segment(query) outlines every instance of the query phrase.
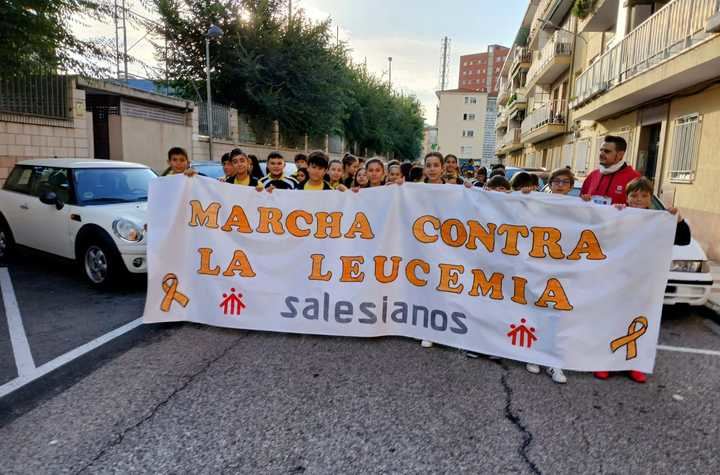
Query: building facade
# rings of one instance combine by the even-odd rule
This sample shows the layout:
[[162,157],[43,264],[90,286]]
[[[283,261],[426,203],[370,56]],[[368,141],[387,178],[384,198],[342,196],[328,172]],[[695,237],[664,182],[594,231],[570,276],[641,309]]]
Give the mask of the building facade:
[[499,75],[509,50],[508,48],[500,45],[490,45],[485,53],[466,55],[460,57],[459,70],[458,89],[464,89],[493,94],[497,94]]
[[720,43],[720,3],[716,0],[597,0],[585,11],[573,9],[573,0],[530,0],[516,40],[501,70],[496,154],[508,164],[551,169],[569,165],[581,179],[598,165],[599,149],[605,134],[621,135],[628,141],[627,162],[654,182],[656,193],[666,205],[678,207],[690,223],[694,236],[702,245],[711,259],[720,260],[720,161],[716,158],[720,145]]
[[487,130],[494,131],[495,107],[495,98],[486,93],[475,91],[458,89],[437,92],[439,103],[437,123],[437,150],[445,155],[450,154],[456,155],[463,163],[471,163],[487,165],[495,161],[494,150],[494,136],[486,134]]

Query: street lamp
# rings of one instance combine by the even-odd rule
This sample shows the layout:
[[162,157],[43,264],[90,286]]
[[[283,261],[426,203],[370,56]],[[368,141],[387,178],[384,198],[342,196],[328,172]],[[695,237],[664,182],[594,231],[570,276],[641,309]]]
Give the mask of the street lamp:
[[206,52],[207,98],[207,122],[209,141],[209,156],[210,160],[213,160],[213,131],[212,108],[211,85],[210,60],[210,40],[220,38],[223,34],[223,30],[212,23],[206,34],[205,40]]

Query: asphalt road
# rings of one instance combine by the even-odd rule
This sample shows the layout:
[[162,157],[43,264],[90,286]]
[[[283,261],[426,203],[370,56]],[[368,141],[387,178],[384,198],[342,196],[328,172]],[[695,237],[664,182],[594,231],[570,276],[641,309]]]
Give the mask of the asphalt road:
[[[530,375],[521,363],[466,359],[461,352],[446,348],[422,349],[416,341],[398,338],[368,340],[237,331],[189,325],[155,326],[112,355],[90,354],[91,359],[103,358],[103,363],[66,375],[73,383],[32,395],[37,401],[26,410],[0,423],[0,473],[419,473],[718,473],[720,429],[720,356],[660,351],[656,371],[643,386],[621,375],[602,382],[587,374],[568,372],[568,385],[556,385],[545,375]],[[12,270],[35,358],[46,359],[106,329],[137,318],[142,309],[143,286],[137,283],[112,294],[90,291],[70,269],[54,270],[41,265],[42,279],[23,265]],[[675,346],[720,350],[720,329],[705,310],[678,308],[665,311],[660,343]],[[54,307],[39,299],[50,288]],[[34,294],[27,290],[23,275],[34,285]],[[7,351],[0,343],[5,375]]]

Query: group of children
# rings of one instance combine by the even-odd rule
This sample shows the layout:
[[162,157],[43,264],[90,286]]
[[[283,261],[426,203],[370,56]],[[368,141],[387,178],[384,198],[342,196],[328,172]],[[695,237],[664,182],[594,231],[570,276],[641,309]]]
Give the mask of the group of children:
[[[255,187],[258,191],[280,189],[315,191],[358,191],[364,188],[402,184],[408,182],[460,185],[470,188],[475,187],[488,191],[508,193],[518,192],[526,194],[540,190],[541,182],[538,175],[524,171],[517,172],[508,181],[503,164],[494,165],[488,174],[486,167],[478,167],[461,175],[457,157],[434,152],[427,154],[421,164],[393,161],[386,162],[383,158],[377,157],[366,160],[347,153],[342,160],[331,159],[322,151],[316,151],[309,154],[298,154],[293,158],[298,171],[291,175],[285,174],[285,159],[281,153],[273,152],[268,155],[266,165],[268,173],[262,177],[259,162],[239,149],[235,149],[221,158],[225,176],[219,180],[226,183]],[[647,177],[637,177],[626,185],[626,204],[614,206],[619,209],[627,207],[651,209],[653,195],[653,184]],[[571,168],[560,168],[551,172],[548,181],[550,192],[554,194],[567,195],[573,190],[576,180]],[[168,154],[168,168],[164,175],[181,174],[192,175],[196,173],[191,167],[187,153],[182,148],[172,148]],[[679,214],[675,244],[685,245],[690,243],[690,229]],[[547,368],[547,372],[556,383],[566,383],[567,379],[561,368]],[[646,375],[638,371],[629,371],[630,378],[639,383],[646,382]],[[537,364],[527,364],[526,370],[537,375],[541,370]],[[608,372],[594,372],[598,379],[607,379]],[[422,347],[433,347],[433,342],[421,341]],[[478,357],[477,353],[465,352],[468,357]],[[670,209],[671,214],[677,214],[677,209]]]

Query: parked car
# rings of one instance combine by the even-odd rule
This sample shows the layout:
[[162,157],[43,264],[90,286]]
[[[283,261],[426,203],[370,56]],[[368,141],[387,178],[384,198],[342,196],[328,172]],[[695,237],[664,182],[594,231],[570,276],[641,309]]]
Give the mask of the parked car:
[[[696,306],[706,305],[713,286],[713,277],[711,273],[708,259],[702,248],[695,239],[691,239],[690,244],[684,246],[678,245],[673,246],[670,274],[665,291],[664,305],[685,304]],[[569,195],[579,197],[583,182],[577,179]],[[651,209],[662,210],[666,209],[662,202],[657,196],[653,196]],[[550,194],[550,188],[547,184],[542,191]]]
[[542,168],[522,168],[509,166],[505,168],[505,175],[508,180],[511,180],[514,175],[522,171],[532,174],[537,175],[540,181],[540,190],[544,186],[547,181],[549,177],[549,173],[546,169]]
[[119,161],[75,159],[39,159],[23,161],[16,164],[0,192],[0,258],[7,257],[17,244],[77,261],[89,283],[98,287],[110,285],[126,272],[147,273],[145,233],[148,189],[150,181],[158,175],[145,165]]
[[225,175],[221,162],[217,161],[212,161],[209,160],[205,161],[191,161],[191,167],[197,171],[201,176],[218,179],[224,177]]

